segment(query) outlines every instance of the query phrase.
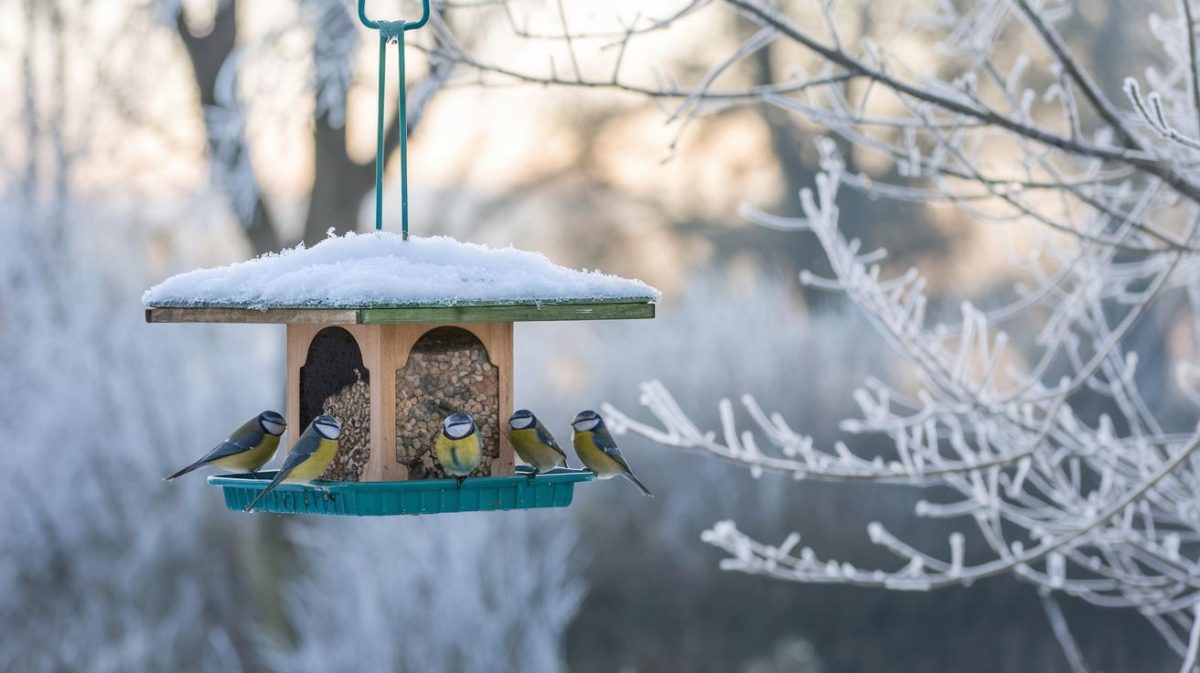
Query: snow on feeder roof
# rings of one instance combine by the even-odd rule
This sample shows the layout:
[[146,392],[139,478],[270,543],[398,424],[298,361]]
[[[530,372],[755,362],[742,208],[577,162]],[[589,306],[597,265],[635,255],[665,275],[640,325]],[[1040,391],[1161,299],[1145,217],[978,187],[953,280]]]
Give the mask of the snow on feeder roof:
[[149,322],[311,322],[354,323],[427,322],[436,320],[489,321],[638,318],[652,318],[661,293],[645,283],[593,271],[581,271],[556,265],[541,254],[509,248],[497,249],[443,237],[403,239],[400,235],[386,232],[332,236],[310,248],[300,246],[228,266],[191,271],[171,277],[143,294]]

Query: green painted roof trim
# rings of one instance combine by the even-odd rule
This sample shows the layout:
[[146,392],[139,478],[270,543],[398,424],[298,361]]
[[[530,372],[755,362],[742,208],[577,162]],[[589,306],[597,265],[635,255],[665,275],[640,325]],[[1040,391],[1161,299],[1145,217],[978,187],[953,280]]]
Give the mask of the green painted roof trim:
[[364,309],[357,310],[357,322],[361,324],[383,324],[439,322],[493,322],[646,319],[655,317],[655,305],[650,303],[615,303],[608,303],[523,305],[502,305],[480,306],[463,305],[450,307],[415,307]]

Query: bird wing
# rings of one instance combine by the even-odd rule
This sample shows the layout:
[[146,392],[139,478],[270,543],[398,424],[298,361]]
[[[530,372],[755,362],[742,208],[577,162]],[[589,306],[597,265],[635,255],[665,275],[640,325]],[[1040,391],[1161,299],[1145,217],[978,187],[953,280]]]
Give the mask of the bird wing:
[[295,468],[313,455],[319,447],[320,443],[319,436],[311,436],[302,437],[288,454],[278,472],[277,479],[281,480],[291,473]]
[[223,458],[242,453],[255,447],[254,443],[243,443],[228,439],[223,442],[212,449],[201,459],[200,463],[209,463]]
[[306,431],[292,448],[274,477],[268,485],[243,509],[247,512],[251,512],[266,495],[271,492],[300,464],[313,455],[320,444],[320,439],[314,430],[311,435]]
[[649,488],[637,477],[633,473],[627,462],[624,458],[607,428],[597,428],[594,434],[594,443],[599,447],[610,457],[621,465],[624,470],[624,476],[631,482],[645,495],[649,497],[654,497]]
[[245,423],[233,432],[230,437],[213,448],[200,459],[165,478],[171,480],[191,472],[198,468],[220,459],[245,452],[254,448],[263,440],[263,433],[257,424],[257,417]]
[[242,425],[237,429],[225,440],[212,449],[201,459],[200,463],[206,463],[243,452],[255,447],[263,440],[262,431],[258,428],[257,417]]
[[552,448],[566,460],[566,455],[564,451],[550,432],[538,421],[536,428],[538,440],[542,443]]
[[597,447],[601,449],[604,453],[621,465],[626,472],[631,472],[631,469],[608,430],[602,426],[593,430],[593,440]]

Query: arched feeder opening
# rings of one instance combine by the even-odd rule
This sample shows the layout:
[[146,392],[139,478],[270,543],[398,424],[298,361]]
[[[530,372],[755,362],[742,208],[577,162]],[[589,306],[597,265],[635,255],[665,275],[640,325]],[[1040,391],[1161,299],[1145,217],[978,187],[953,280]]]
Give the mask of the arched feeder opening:
[[321,478],[333,481],[359,481],[370,457],[370,375],[355,337],[346,329],[339,327],[328,327],[319,331],[313,338],[308,348],[305,364],[300,368],[299,400],[300,426],[291,430],[297,435],[319,414],[332,415],[343,423],[337,456]]
[[407,467],[409,479],[445,478],[445,474],[433,455],[433,446],[442,421],[450,413],[461,411],[471,414],[475,418],[484,446],[483,462],[471,476],[487,476],[492,474],[492,464],[500,456],[499,368],[492,362],[486,347],[475,334],[465,329],[445,326],[435,328],[422,335],[413,346],[404,367],[396,370],[396,461]]

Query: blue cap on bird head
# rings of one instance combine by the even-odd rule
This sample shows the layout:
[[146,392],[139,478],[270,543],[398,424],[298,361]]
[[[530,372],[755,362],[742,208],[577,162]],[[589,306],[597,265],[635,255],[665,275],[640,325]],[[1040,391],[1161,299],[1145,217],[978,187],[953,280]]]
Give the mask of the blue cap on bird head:
[[443,423],[443,431],[446,436],[452,439],[460,439],[466,437],[475,431],[475,423],[473,419],[469,414],[458,412],[446,417]]
[[339,438],[341,430],[341,423],[334,417],[327,415],[322,415],[313,420],[312,425],[323,438],[331,440],[335,440]]
[[511,429],[517,430],[526,429],[533,426],[536,420],[532,412],[525,409],[521,409],[514,412],[510,418],[509,423]]
[[274,436],[278,436],[282,434],[286,427],[286,422],[282,415],[277,412],[268,410],[261,413],[258,418],[259,424],[263,431]]
[[575,418],[572,423],[573,428],[578,431],[590,431],[603,424],[602,419],[598,413],[593,410],[586,410],[579,413]]

